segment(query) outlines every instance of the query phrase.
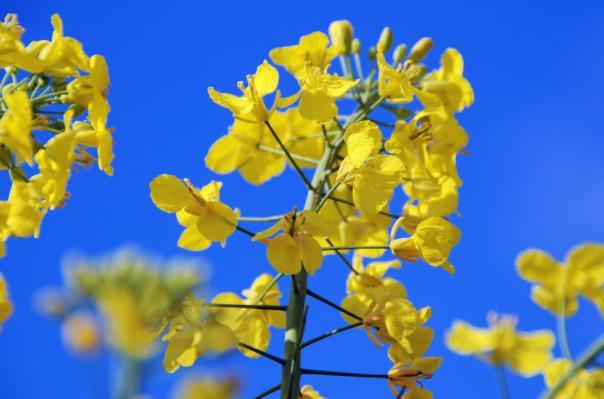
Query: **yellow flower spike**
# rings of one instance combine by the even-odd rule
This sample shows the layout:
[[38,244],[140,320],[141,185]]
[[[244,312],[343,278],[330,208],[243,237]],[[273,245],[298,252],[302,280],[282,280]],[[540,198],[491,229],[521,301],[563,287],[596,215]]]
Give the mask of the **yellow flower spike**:
[[358,84],[358,80],[354,81],[334,74],[332,75],[328,74],[326,69],[315,66],[308,62],[305,69],[305,75],[299,79],[302,92],[300,98],[299,109],[302,117],[319,122],[325,122],[330,121],[337,116],[338,109],[336,103],[336,99],[343,97],[351,88]]
[[62,338],[65,345],[77,354],[86,356],[93,354],[99,350],[101,343],[101,334],[98,322],[90,312],[80,311],[69,315],[62,321]]
[[[26,92],[19,90],[12,93],[7,89],[3,94],[3,101],[6,103],[7,109],[0,119],[0,142],[10,149],[14,153],[16,157],[17,164],[24,162],[32,166],[33,150],[33,143],[31,137],[31,131],[33,124],[31,105],[28,96]],[[8,165],[1,165],[5,167]]]
[[8,288],[7,284],[2,274],[0,274],[0,328],[4,322],[9,318],[13,311],[12,305],[9,299]]
[[516,331],[516,319],[509,316],[499,316],[492,314],[489,318],[490,327],[486,329],[478,328],[462,321],[455,321],[447,334],[446,343],[450,350],[462,355],[473,355],[488,363],[498,365],[505,365],[522,376],[531,376],[541,372],[551,360],[552,355],[551,351],[555,343],[555,337],[550,331],[544,330],[527,333]]
[[[582,369],[577,372],[574,377],[565,383],[563,387],[555,397],[560,398],[587,399],[594,399],[602,397],[604,393],[604,369],[598,368],[592,370]],[[573,365],[571,361],[567,359],[556,359],[546,366],[543,374],[546,387],[551,389],[569,372]]]
[[58,13],[51,16],[51,23],[54,29],[51,41],[42,43],[33,47],[36,51],[38,57],[43,65],[43,71],[51,75],[59,77],[65,77],[77,75],[78,70],[88,71],[88,57],[83,50],[82,44],[74,38],[64,36],[63,31],[63,23]]
[[473,90],[469,82],[463,76],[464,65],[462,56],[456,49],[448,48],[443,54],[441,58],[441,68],[431,73],[422,79],[421,84],[422,89],[437,95],[442,101],[446,110],[450,113],[458,112],[472,105],[474,101],[474,95]]
[[329,47],[329,38],[323,32],[312,32],[314,33],[302,36],[297,45],[282,47],[271,50],[270,55],[271,60],[276,64],[282,66],[298,79],[304,79],[306,72],[306,64],[309,63],[313,66],[323,70],[327,68],[333,59],[338,53],[339,49],[336,45]]
[[339,55],[346,55],[351,53],[352,49],[352,44],[354,33],[353,27],[349,21],[345,20],[339,20],[331,23],[328,29],[330,38]]
[[448,257],[451,250],[459,241],[461,237],[461,233],[458,228],[443,218],[437,217],[429,217],[418,224],[416,229],[411,237],[394,239],[396,232],[403,222],[404,218],[399,218],[394,225],[391,232],[391,240],[390,247],[393,254],[401,259],[412,262],[416,262],[420,258],[430,265],[436,267],[440,266],[450,273],[454,273],[455,269],[448,261]]
[[604,244],[586,243],[573,248],[567,253],[565,264],[559,263],[550,255],[543,251],[531,249],[520,254],[516,260],[517,271],[522,278],[535,284],[532,288],[531,296],[534,302],[543,308],[555,314],[560,315],[564,304],[564,315],[569,316],[575,314],[578,308],[578,296],[581,295],[595,303],[600,312],[604,314],[604,264]]
[[325,399],[325,398],[321,396],[319,392],[314,389],[311,385],[306,385],[302,387],[300,397],[299,395],[298,399]]
[[222,183],[214,181],[200,189],[193,186],[187,180],[183,181],[172,175],[163,174],[155,178],[150,185],[152,200],[158,208],[168,213],[176,213],[178,221],[185,229],[179,240],[178,245],[183,248],[194,251],[199,251],[207,248],[213,242],[224,242],[236,229],[238,216],[238,212],[220,202],[219,194]]
[[[218,92],[212,87],[208,88],[208,93],[211,99],[217,104],[230,110],[235,118],[248,122],[267,122],[277,107],[286,107],[290,105],[297,99],[296,95],[289,98],[281,98],[281,92],[277,90],[279,79],[279,74],[277,70],[265,60],[257,69],[255,74],[247,76],[247,87],[241,82],[238,83],[238,88],[242,91],[242,96],[236,96],[231,94]],[[276,97],[272,107],[267,109],[263,98],[267,95],[276,91]]]
[[[267,243],[267,257],[270,264],[279,272],[290,275],[299,272],[304,264],[304,269],[312,275],[321,267],[323,256],[321,248],[317,238],[325,237],[334,233],[334,227],[332,223],[313,211],[306,210],[298,213],[294,211],[286,215],[278,222],[267,230],[257,233],[253,239]],[[279,232],[283,232],[273,238],[268,238]]]

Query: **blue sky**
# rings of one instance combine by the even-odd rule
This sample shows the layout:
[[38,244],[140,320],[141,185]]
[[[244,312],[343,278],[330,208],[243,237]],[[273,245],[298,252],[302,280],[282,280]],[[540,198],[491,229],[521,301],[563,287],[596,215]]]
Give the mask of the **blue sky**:
[[[67,207],[47,216],[39,240],[10,240],[8,257],[0,262],[0,269],[9,280],[16,311],[0,337],[0,398],[94,398],[88,382],[105,383],[104,364],[82,363],[62,348],[57,326],[35,313],[31,305],[31,294],[44,285],[59,284],[61,255],[72,248],[96,255],[130,242],[164,256],[184,254],[175,245],[179,230],[174,218],[155,209],[148,196],[148,183],[159,173],[172,173],[201,183],[216,177],[202,163],[208,146],[227,129],[232,117],[207,99],[206,88],[211,85],[226,91],[256,67],[274,47],[295,43],[302,34],[324,29],[335,19],[349,18],[363,43],[375,41],[384,25],[392,26],[396,41],[411,43],[423,36],[432,36],[437,44],[429,62],[436,67],[439,52],[453,46],[464,54],[467,76],[475,88],[476,104],[459,117],[470,134],[470,154],[459,161],[463,184],[460,207],[463,238],[451,257],[459,272],[453,277],[424,265],[406,265],[395,275],[405,283],[416,306],[432,305],[434,316],[429,324],[438,332],[431,353],[446,357],[441,371],[427,384],[439,398],[481,398],[497,396],[493,371],[473,359],[459,357],[445,350],[441,335],[456,317],[481,325],[490,309],[519,315],[521,329],[555,328],[555,319],[529,301],[529,285],[516,276],[513,260],[518,252],[529,247],[542,247],[561,259],[569,247],[586,240],[604,242],[604,177],[602,110],[604,99],[604,3],[597,1],[563,2],[559,1],[421,2],[383,1],[377,3],[308,1],[294,5],[288,2],[150,2],[146,4],[111,0],[102,2],[9,0],[0,5],[1,12],[16,12],[27,30],[25,41],[51,37],[50,14],[61,13],[67,34],[82,40],[88,53],[102,53],[108,60],[112,79],[110,124],[116,127],[116,176],[109,178],[93,170],[75,175],[70,186],[72,196]],[[246,185],[238,175],[225,176],[224,200],[250,215],[282,212],[303,201],[303,188],[291,170],[259,188]],[[361,332],[350,332],[309,349],[304,358],[306,366],[378,373],[391,366],[384,353],[373,346]],[[262,249],[239,236],[230,240],[226,251],[217,246],[197,256],[211,263],[213,270],[212,285],[218,290],[241,290],[259,273],[269,270]],[[242,397],[249,397],[277,383],[279,370],[265,360],[250,361],[236,355],[220,361],[199,361],[201,371],[216,367],[245,375]],[[319,377],[306,379],[329,398],[390,398],[385,382]],[[577,353],[604,329],[604,325],[591,304],[581,303],[581,312],[568,323],[571,345]],[[346,271],[335,259],[328,262],[311,285],[337,302],[343,297]],[[337,314],[319,304],[311,304],[309,336],[343,325]],[[534,398],[543,386],[541,378],[524,379],[509,377],[513,398]],[[158,372],[159,380],[148,388],[151,395],[163,398],[172,379]],[[270,350],[280,354],[281,336],[276,334]]]

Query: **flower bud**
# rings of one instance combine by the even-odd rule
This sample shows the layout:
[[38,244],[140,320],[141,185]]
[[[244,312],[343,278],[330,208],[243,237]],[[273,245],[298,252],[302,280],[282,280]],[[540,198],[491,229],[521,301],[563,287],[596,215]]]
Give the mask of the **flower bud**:
[[336,48],[339,54],[351,54],[351,49],[353,37],[353,28],[349,21],[345,20],[339,20],[331,23],[328,30],[331,41]]
[[390,48],[391,47],[393,38],[392,31],[389,27],[385,27],[382,31],[377,46],[378,51],[384,53],[386,53]]
[[414,63],[418,63],[424,59],[431,49],[433,44],[432,39],[428,37],[424,37],[417,41],[412,48],[409,55],[408,59]]
[[359,54],[361,50],[361,43],[359,39],[355,38],[356,39],[353,39],[351,47],[351,52],[354,54]]
[[394,64],[398,64],[398,63],[402,62],[405,57],[407,52],[407,48],[406,44],[399,44],[395,49],[393,53],[393,58]]
[[101,342],[101,335],[98,324],[94,315],[86,311],[80,311],[69,316],[65,319],[62,325],[62,337],[65,345],[76,353],[82,355],[91,355],[99,349]]
[[376,60],[376,58],[377,50],[375,46],[371,46],[368,51],[368,58],[371,60]]

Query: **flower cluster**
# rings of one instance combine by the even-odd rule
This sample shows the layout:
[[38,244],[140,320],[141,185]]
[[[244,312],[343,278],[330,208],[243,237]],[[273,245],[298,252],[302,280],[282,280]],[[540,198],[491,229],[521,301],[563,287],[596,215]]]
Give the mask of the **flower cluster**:
[[158,324],[166,313],[172,309],[202,281],[197,267],[191,261],[179,260],[157,260],[130,249],[123,249],[115,253],[97,259],[78,256],[67,257],[64,272],[65,285],[61,288],[45,288],[38,293],[37,299],[38,307],[43,313],[60,320],[62,327],[62,335],[66,346],[79,354],[90,355],[97,353],[105,343],[111,348],[127,357],[135,359],[148,359],[158,352],[158,343],[152,339]]
[[48,211],[64,205],[69,196],[67,185],[72,173],[78,166],[86,167],[96,162],[100,170],[112,176],[113,146],[112,129],[107,127],[107,119],[110,108],[107,99],[109,80],[108,68],[104,57],[97,54],[88,57],[80,41],[64,35],[63,22],[58,14],[52,15],[51,22],[54,29],[51,40],[33,41],[26,45],[20,40],[25,30],[20,26],[16,15],[8,14],[0,25],[0,67],[4,68],[0,82],[0,169],[7,171],[12,181],[12,186],[7,199],[0,202],[0,257],[5,254],[4,242],[11,237],[23,237],[38,236],[42,219]]
[[[229,292],[217,295],[210,303],[190,296],[166,317],[168,345],[164,364],[169,373],[194,363],[204,353],[238,347],[246,357],[265,357],[280,363],[284,369],[282,383],[276,388],[289,398],[319,398],[314,389],[300,385],[305,370],[301,365],[301,349],[336,333],[303,343],[307,296],[324,302],[340,311],[349,324],[335,333],[363,326],[372,342],[379,346],[387,345],[393,367],[383,376],[396,396],[412,398],[429,396],[421,381],[432,377],[443,359],[425,356],[435,333],[425,325],[432,313],[429,307],[417,309],[407,296],[406,288],[392,277],[383,277],[387,270],[401,266],[398,260],[376,260],[363,267],[363,258],[376,259],[388,254],[408,263],[422,261],[452,273],[456,270],[449,261],[450,252],[460,240],[461,231],[448,220],[457,212],[460,179],[456,167],[457,155],[466,153],[468,136],[455,117],[474,102],[473,90],[463,75],[463,59],[456,49],[446,49],[442,55],[440,67],[431,71],[422,63],[432,48],[432,39],[422,38],[407,53],[405,44],[395,48],[391,63],[387,59],[393,39],[391,29],[385,28],[376,45],[368,50],[371,73],[363,74],[360,44],[349,21],[333,21],[328,33],[313,32],[300,38],[298,43],[273,49],[262,63],[238,85],[237,95],[208,88],[209,99],[232,113],[233,121],[227,132],[216,140],[205,157],[206,167],[218,174],[237,172],[250,184],[259,185],[283,173],[289,164],[307,191],[304,209],[285,204],[292,211],[272,217],[243,217],[238,209],[220,202],[220,182],[213,181],[199,189],[185,179],[163,174],[151,181],[151,199],[160,210],[175,214],[184,230],[177,242],[180,247],[194,251],[204,250],[216,241],[224,246],[228,237],[238,231],[249,236],[255,245],[265,245],[267,262],[279,273],[274,277],[263,273],[241,297]],[[319,273],[327,255],[336,256],[350,269],[346,297],[340,307],[310,289],[310,277]],[[286,328],[284,358],[266,353],[272,328]],[[277,282],[285,275],[292,275],[288,303],[282,307]],[[284,95],[278,66],[284,68],[298,85]],[[390,212],[396,205],[397,190],[408,197],[397,213]],[[247,223],[274,223],[259,232],[248,230]],[[340,72],[333,72],[335,60],[340,60]]]

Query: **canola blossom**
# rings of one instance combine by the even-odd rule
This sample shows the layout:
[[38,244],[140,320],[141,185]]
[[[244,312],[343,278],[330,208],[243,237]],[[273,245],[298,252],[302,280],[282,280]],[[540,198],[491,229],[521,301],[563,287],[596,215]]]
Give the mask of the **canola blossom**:
[[[391,28],[385,28],[376,44],[377,52],[368,58],[374,71],[365,76],[359,54],[360,42],[351,23],[342,19],[331,24],[327,32],[316,31],[304,35],[295,43],[276,47],[246,80],[237,84],[240,94],[223,93],[212,87],[207,90],[211,100],[231,114],[232,122],[225,133],[218,132],[204,159],[209,170],[222,176],[236,172],[247,182],[256,186],[294,171],[307,195],[303,207],[280,203],[290,212],[272,217],[247,217],[244,203],[221,202],[219,182],[213,181],[200,189],[172,175],[160,175],[150,183],[151,199],[160,210],[175,214],[184,230],[177,242],[179,247],[192,251],[204,251],[215,241],[224,245],[233,233],[249,237],[249,246],[264,246],[267,266],[278,272],[274,276],[263,272],[241,296],[233,292],[221,292],[209,301],[189,294],[165,318],[161,325],[167,345],[163,365],[169,373],[192,365],[208,352],[219,353],[236,348],[249,358],[267,358],[282,366],[281,382],[265,394],[279,391],[282,399],[321,399],[317,390],[303,382],[306,374],[364,376],[360,373],[310,369],[303,365],[303,349],[351,329],[363,329],[370,342],[382,349],[393,365],[378,376],[395,396],[411,399],[431,397],[428,380],[436,378],[442,359],[428,354],[435,333],[427,324],[432,314],[430,306],[416,307],[396,275],[402,264],[422,262],[454,272],[450,257],[462,234],[454,224],[462,181],[456,168],[457,156],[465,154],[469,136],[456,119],[457,114],[471,105],[475,97],[463,69],[463,58],[456,49],[446,49],[442,56],[440,67],[431,68],[422,63],[433,45],[431,39],[421,38],[406,56],[398,46],[391,64],[386,58],[393,41]],[[329,263],[339,262],[350,271],[341,306],[312,290],[313,278]],[[304,335],[305,324],[313,322],[312,300],[323,302],[342,314],[347,325],[308,341]],[[285,328],[285,341],[282,357],[267,353],[273,330]],[[291,74],[298,87],[293,93],[282,96],[282,72]],[[398,211],[393,199],[403,193],[409,198]],[[289,290],[282,293],[277,282],[290,278]]]

